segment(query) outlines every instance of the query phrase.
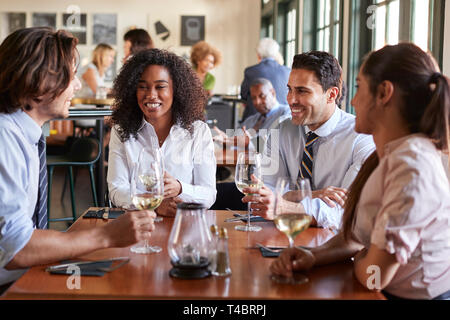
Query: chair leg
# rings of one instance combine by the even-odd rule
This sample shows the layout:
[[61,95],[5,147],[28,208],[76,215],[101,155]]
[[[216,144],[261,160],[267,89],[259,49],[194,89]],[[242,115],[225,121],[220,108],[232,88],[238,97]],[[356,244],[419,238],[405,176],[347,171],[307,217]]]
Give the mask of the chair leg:
[[49,228],[50,216],[51,199],[52,183],[52,179],[54,168],[53,166],[47,166],[48,184],[47,203],[47,228]]
[[64,181],[63,185],[60,199],[61,203],[64,201],[65,189],[66,191],[67,177],[68,175],[66,171],[64,177]]
[[75,200],[74,190],[73,173],[72,166],[70,166],[68,167],[69,173],[70,186],[71,198],[72,211],[73,221],[77,220],[76,219],[76,215]]
[[96,192],[94,176],[93,167],[94,167],[93,165],[89,165],[89,171],[91,183],[91,189],[93,197],[94,204],[97,208],[98,206],[97,196]]

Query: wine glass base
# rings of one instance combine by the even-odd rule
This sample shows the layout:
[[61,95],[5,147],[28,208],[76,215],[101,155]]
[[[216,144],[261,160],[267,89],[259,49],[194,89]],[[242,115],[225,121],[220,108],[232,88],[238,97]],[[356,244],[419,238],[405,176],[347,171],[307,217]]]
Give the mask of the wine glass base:
[[162,251],[162,248],[157,246],[135,246],[131,248],[130,247],[130,251],[134,253],[141,254],[145,254],[158,253]]
[[303,274],[299,273],[295,273],[294,272],[293,277],[286,277],[282,276],[274,275],[271,276],[272,281],[273,281],[280,284],[290,284],[295,285],[307,283],[309,281],[308,277]]
[[247,232],[258,232],[262,230],[262,227],[258,226],[250,225],[252,226],[244,225],[237,225],[239,226],[235,226],[235,230]]

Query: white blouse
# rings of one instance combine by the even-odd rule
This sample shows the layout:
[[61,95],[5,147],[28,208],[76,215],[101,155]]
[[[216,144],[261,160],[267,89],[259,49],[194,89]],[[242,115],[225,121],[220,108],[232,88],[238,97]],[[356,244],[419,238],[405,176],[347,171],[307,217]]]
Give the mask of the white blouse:
[[359,203],[356,209],[353,230],[354,237],[367,248],[372,244],[394,255],[401,265],[390,283],[385,289],[389,293],[399,297],[411,299],[430,299],[450,290],[450,192],[449,183],[441,159],[441,154],[427,138],[420,134],[414,134],[391,142],[385,146],[385,154],[363,188]]
[[[178,197],[184,202],[192,202],[203,203],[208,209],[216,200],[216,162],[214,154],[214,146],[210,130],[206,123],[197,120],[193,125],[193,135],[178,125],[173,125],[168,136],[161,147],[165,170],[182,184],[182,192]],[[121,142],[116,126],[112,130],[109,148],[108,172],[107,177],[110,199],[117,207],[131,208],[130,184],[132,168],[137,162],[138,154],[142,148],[151,145],[152,141],[157,141],[157,136],[153,126],[144,119],[141,127],[138,131],[136,138],[131,137],[125,142]]]

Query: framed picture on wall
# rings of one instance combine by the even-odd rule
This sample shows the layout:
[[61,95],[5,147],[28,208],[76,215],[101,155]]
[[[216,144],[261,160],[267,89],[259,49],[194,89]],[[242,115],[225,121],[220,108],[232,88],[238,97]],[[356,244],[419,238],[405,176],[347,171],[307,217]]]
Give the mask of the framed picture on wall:
[[2,41],[11,33],[26,26],[26,13],[25,13],[4,12],[6,13],[0,13],[0,41]]
[[86,35],[87,28],[86,21],[86,14],[74,13],[73,14],[67,13],[63,13],[62,16],[63,28],[73,34],[79,40],[79,44],[87,44]]
[[204,40],[205,36],[205,16],[181,16],[181,46],[190,46],[195,44],[196,42]]
[[33,13],[32,16],[32,26],[35,27],[50,27],[54,29],[56,29],[56,13]]
[[106,43],[112,45],[116,45],[117,37],[117,14],[93,14],[93,44]]

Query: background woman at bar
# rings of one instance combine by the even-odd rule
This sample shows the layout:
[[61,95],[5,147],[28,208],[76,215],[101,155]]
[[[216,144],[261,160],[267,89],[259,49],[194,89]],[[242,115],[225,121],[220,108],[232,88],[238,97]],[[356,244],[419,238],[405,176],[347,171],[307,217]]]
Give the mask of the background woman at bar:
[[96,93],[98,87],[104,87],[105,74],[108,68],[111,66],[114,61],[115,55],[115,50],[111,46],[107,44],[102,43],[97,45],[93,52],[92,62],[91,62],[86,66],[84,71],[81,76],[82,84],[82,88],[78,94],[78,96],[83,97],[94,97]]
[[130,189],[130,173],[141,149],[152,144],[161,148],[165,166],[164,195],[165,199],[155,211],[161,215],[175,215],[177,202],[200,202],[209,208],[214,202],[216,197],[215,178],[216,165],[212,137],[208,126],[203,120],[203,109],[206,102],[206,98],[202,85],[189,64],[175,54],[163,50],[151,49],[140,52],[129,59],[114,82],[113,91],[115,102],[112,118],[115,125],[111,135],[109,159],[108,184],[111,200],[116,206],[127,207],[131,206]]
[[215,84],[215,77],[209,72],[213,69],[218,66],[221,62],[222,57],[220,52],[215,48],[203,40],[195,44],[192,48],[191,53],[191,61],[194,68],[198,76],[209,96],[213,96],[213,91]]
[[292,271],[307,270],[316,265],[322,265],[353,258],[355,275],[362,285],[370,289],[383,290],[387,298],[428,299],[450,299],[450,196],[449,184],[441,158],[441,151],[448,152],[449,145],[450,99],[449,80],[438,71],[433,58],[413,44],[404,43],[394,46],[387,46],[380,50],[372,53],[365,59],[357,78],[358,90],[352,101],[356,111],[355,131],[373,135],[377,150],[367,159],[351,187],[346,205],[342,232],[322,246],[308,250],[286,250],[271,266],[272,274],[291,275]]

